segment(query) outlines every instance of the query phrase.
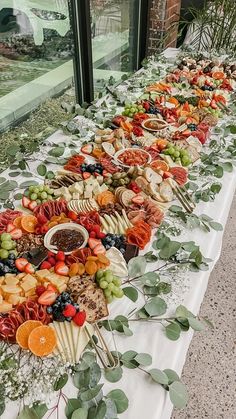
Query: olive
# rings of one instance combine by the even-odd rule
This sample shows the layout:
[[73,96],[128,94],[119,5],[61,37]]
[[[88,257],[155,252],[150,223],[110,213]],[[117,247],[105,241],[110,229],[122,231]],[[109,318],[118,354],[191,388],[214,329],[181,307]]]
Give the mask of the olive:
[[230,69],[232,73],[233,72],[236,71],[236,65],[231,65]]
[[179,64],[178,67],[180,70],[183,70],[184,66],[181,64]]

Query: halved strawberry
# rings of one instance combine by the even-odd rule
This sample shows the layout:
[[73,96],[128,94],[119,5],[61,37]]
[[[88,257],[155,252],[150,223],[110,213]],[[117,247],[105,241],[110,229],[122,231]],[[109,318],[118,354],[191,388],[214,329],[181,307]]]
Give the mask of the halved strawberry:
[[53,266],[49,263],[51,262],[45,261],[44,260],[40,266],[40,267],[41,270],[46,269],[48,270]]
[[24,272],[24,270],[27,264],[28,264],[28,260],[24,258],[18,258],[17,260],[16,258],[15,265],[18,270],[18,271],[23,272]]
[[106,234],[101,231],[100,230],[98,234],[97,232],[97,238],[100,239],[104,239],[106,236]]
[[64,276],[67,276],[69,272],[69,267],[63,262],[57,262],[55,266],[54,265],[54,270],[56,274]]
[[92,238],[89,238],[88,240],[88,244],[91,249],[93,250],[96,246],[101,244],[101,240],[96,239]]
[[58,295],[55,291],[47,290],[46,291],[42,293],[38,299],[38,303],[44,305],[48,306],[52,305],[55,301]]
[[84,178],[82,179],[87,179],[91,177],[91,173],[87,172],[83,172],[82,176]]
[[64,262],[65,260],[65,253],[62,251],[58,251],[55,257],[57,261],[60,261]]
[[57,287],[51,284],[48,284],[47,287],[47,291],[49,291],[58,292],[58,291]]
[[31,274],[35,273],[35,269],[33,265],[31,263],[27,263],[27,264],[24,269],[24,272],[30,274]]
[[9,233],[15,229],[16,228],[14,224],[12,223],[8,223],[7,225],[6,232]]
[[93,249],[93,253],[96,255],[101,254],[105,254],[106,252],[106,250],[104,246],[100,243],[101,244],[99,244]]
[[30,199],[24,196],[23,195],[22,201],[22,205],[24,208],[28,208],[31,201],[30,200]]
[[38,205],[36,201],[31,201],[29,205],[28,206],[28,210],[29,208],[32,212]]
[[50,266],[55,266],[56,262],[55,258],[54,257],[50,257],[46,260],[52,265]]
[[92,229],[92,231],[94,231],[97,235],[100,231],[100,226],[97,224],[95,224]]
[[21,229],[17,228],[16,228],[10,232],[10,236],[11,234],[12,239],[16,240],[22,237],[23,233]]
[[48,221],[48,219],[46,218],[47,217],[41,214],[38,214],[37,219],[39,224],[42,225],[47,223]]

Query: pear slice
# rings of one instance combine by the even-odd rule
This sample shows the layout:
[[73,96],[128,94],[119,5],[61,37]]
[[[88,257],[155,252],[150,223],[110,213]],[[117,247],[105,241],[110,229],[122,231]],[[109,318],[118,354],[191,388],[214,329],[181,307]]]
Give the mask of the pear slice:
[[[80,328],[80,332],[76,350],[76,362],[78,362],[83,352],[89,341],[89,338],[86,332],[85,331],[84,326]],[[93,332],[93,326],[86,322],[85,325],[92,336]]]
[[73,343],[70,324],[69,322],[62,322],[63,327],[64,327],[66,339],[67,339],[67,343],[69,350],[70,358],[70,362],[74,363],[73,362],[74,357],[73,354]]
[[58,326],[61,334],[61,339],[63,343],[63,346],[66,357],[69,363],[70,362],[72,361],[71,357],[72,358],[69,345],[68,339],[64,325],[64,322],[58,322]]
[[48,325],[53,329],[54,329],[55,332],[57,337],[57,345],[56,349],[59,353],[63,361],[66,362],[66,356],[64,351],[63,348],[61,341],[61,338],[59,329],[56,327],[55,322],[51,323]]

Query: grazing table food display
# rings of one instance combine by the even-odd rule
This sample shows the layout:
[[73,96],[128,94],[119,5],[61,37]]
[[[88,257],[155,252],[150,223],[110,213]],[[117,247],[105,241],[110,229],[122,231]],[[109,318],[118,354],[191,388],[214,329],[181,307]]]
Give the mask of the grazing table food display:
[[199,318],[198,313],[207,285],[209,274],[220,254],[222,234],[235,188],[236,127],[234,118],[235,64],[229,59],[196,57],[184,55],[172,63],[162,57],[148,60],[144,69],[120,85],[106,97],[86,109],[81,108],[78,117],[64,125],[64,132],[56,132],[31,156],[12,146],[8,151],[13,163],[0,177],[0,199],[2,203],[0,218],[0,372],[1,379],[0,416],[20,419],[41,418],[103,419],[130,418],[168,419],[173,406],[184,409],[188,399],[187,391],[179,377],[193,333],[213,326],[209,318]]

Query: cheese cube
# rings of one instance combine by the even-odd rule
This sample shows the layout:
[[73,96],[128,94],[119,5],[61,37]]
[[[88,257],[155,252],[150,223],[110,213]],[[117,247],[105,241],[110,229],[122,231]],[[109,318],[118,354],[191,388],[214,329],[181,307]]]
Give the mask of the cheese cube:
[[5,301],[4,300],[2,304],[0,304],[0,312],[2,313],[7,312],[11,310],[12,310],[12,304],[9,303]]

